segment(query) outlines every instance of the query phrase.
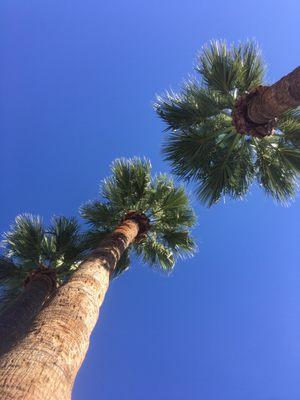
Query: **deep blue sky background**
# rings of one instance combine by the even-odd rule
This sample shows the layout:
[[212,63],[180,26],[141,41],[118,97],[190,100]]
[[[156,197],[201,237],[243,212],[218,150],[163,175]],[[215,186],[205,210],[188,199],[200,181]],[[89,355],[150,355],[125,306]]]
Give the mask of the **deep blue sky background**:
[[[40,213],[47,221],[52,214],[73,215],[81,203],[97,195],[99,181],[108,174],[110,161],[121,156],[144,155],[151,158],[154,170],[169,170],[160,153],[163,125],[155,116],[152,105],[156,93],[178,85],[192,70],[197,50],[211,38],[224,38],[236,41],[254,37],[261,45],[268,68],[268,80],[273,81],[299,65],[300,5],[298,0],[243,1],[151,0],[146,1],[54,0],[2,0],[0,4],[0,41],[1,217],[0,230],[5,230],[19,212]],[[245,201],[222,203],[209,210],[197,205],[198,225],[195,231],[200,250],[193,260],[178,263],[175,273],[168,278],[139,265],[133,265],[130,271],[112,284],[91,342],[91,347],[75,385],[73,400],[93,399],[168,400],[300,400],[300,342],[299,199],[288,208],[279,207],[254,187]]]

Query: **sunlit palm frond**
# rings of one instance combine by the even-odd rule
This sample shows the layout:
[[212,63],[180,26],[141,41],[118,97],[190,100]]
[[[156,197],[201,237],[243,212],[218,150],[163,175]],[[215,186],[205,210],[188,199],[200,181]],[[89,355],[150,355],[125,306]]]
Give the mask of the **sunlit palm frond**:
[[300,109],[298,108],[294,110],[291,110],[283,114],[278,120],[277,124],[277,128],[283,133],[284,139],[285,141],[289,142],[295,146],[295,147],[300,148]]
[[15,222],[11,227],[9,231],[4,234],[3,247],[3,255],[0,259],[0,285],[6,298],[22,289],[26,277],[33,271],[41,267],[48,268],[55,268],[57,272],[57,279],[59,283],[64,282],[77,267],[80,261],[83,257],[86,251],[83,245],[82,236],[79,231],[79,227],[75,219],[62,217],[54,217],[49,227],[45,227],[40,217],[27,214],[16,216]]
[[300,171],[300,150],[294,148],[286,145],[284,141],[281,137],[274,136],[261,140],[255,140],[255,145],[257,157],[256,165],[257,173],[257,178],[259,182],[264,188],[268,194],[272,195],[276,200],[282,203],[286,203],[294,197],[297,186],[297,175]]
[[[224,196],[241,199],[247,192],[252,182],[255,178],[266,191],[278,201],[285,203],[287,199],[295,195],[297,188],[297,178],[299,174],[298,161],[298,150],[300,146],[300,109],[287,112],[277,120],[273,138],[254,139],[250,136],[238,134],[233,126],[232,111],[236,99],[262,84],[265,70],[260,51],[253,42],[229,46],[224,42],[213,41],[203,49],[198,59],[196,70],[200,75],[200,83],[196,82],[187,84],[180,93],[159,102],[156,106],[157,113],[167,124],[168,131],[163,147],[165,158],[171,165],[173,173],[183,179],[194,183],[199,200],[209,206],[217,202]],[[181,99],[187,114],[179,114],[178,109]]]
[[35,263],[39,263],[42,251],[41,251],[45,233],[42,220],[39,216],[35,216],[28,214],[24,214],[16,217],[14,225],[12,225],[10,231],[4,234],[4,242],[9,256],[18,258],[24,261],[31,261]]
[[246,42],[248,43],[240,44],[237,46],[232,46],[231,50],[233,54],[234,61],[238,66],[239,73],[237,79],[237,87],[240,93],[247,92],[261,84],[262,84],[265,72],[265,67],[264,63],[262,59],[261,52],[258,46],[253,42]]
[[168,91],[165,96],[158,96],[155,108],[158,114],[163,121],[167,123],[168,127],[167,129],[185,129],[200,123],[211,117],[220,113],[229,108],[230,103],[219,94],[201,86],[202,85],[194,81],[185,84],[180,95]]
[[193,254],[195,250],[196,246],[194,240],[190,235],[188,231],[165,230],[160,234],[162,243],[174,252],[174,254],[178,254],[180,258],[181,257],[189,256]]
[[241,198],[247,191],[253,179],[254,173],[254,168],[252,164],[252,155],[251,148],[242,136],[234,133],[230,135],[226,135],[222,142],[214,146],[214,150],[207,160],[207,164],[202,166],[201,171],[195,176],[196,184],[196,192],[200,201],[210,206],[220,200],[221,197],[228,195],[234,198]]
[[[194,248],[194,241],[187,235],[195,221],[195,217],[183,188],[175,186],[172,180],[166,175],[161,174],[151,179],[151,166],[149,161],[135,158],[130,160],[122,159],[115,161],[112,167],[112,176],[103,181],[101,194],[104,201],[95,201],[85,204],[81,209],[82,217],[93,227],[88,235],[91,247],[99,245],[99,241],[109,232],[114,230],[128,212],[135,211],[147,215],[150,221],[151,227],[146,238],[132,245],[129,252],[134,251],[146,262],[151,264],[160,265],[162,269],[172,268],[175,261],[175,254],[179,256],[181,252],[192,253]],[[164,236],[167,231],[169,235],[175,232],[186,232],[186,237],[178,236],[178,244],[175,236],[168,242]],[[109,213],[105,210],[114,211]],[[105,221],[105,225],[101,224]]]
[[228,97],[234,89],[235,89],[239,71],[238,64],[234,62],[234,58],[231,52],[227,47],[225,42],[212,41],[209,46],[205,46],[198,58],[196,69],[200,74],[206,86],[213,90],[218,92]]
[[164,271],[171,271],[175,264],[175,259],[172,250],[152,237],[147,237],[143,242],[135,246],[135,248],[137,255],[141,256],[142,261],[146,264],[153,266],[158,266]]

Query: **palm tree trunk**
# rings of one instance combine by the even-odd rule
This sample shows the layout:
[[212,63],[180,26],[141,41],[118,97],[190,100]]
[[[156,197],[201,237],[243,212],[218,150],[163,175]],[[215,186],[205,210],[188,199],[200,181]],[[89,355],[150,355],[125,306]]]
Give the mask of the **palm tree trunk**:
[[89,346],[89,338],[98,318],[99,310],[102,304],[109,285],[110,273],[115,267],[123,252],[137,237],[139,230],[138,222],[130,219],[123,222],[109,237],[102,241],[99,247],[86,259],[74,273],[68,283],[60,287],[49,303],[43,309],[35,320],[29,334],[20,342],[18,346],[0,358],[0,400],[70,400],[73,383]]
[[298,107],[300,104],[300,67],[297,68],[274,84],[270,86],[263,86],[258,88],[256,95],[251,98],[247,106],[247,118],[254,124],[262,125],[267,123],[290,109]]
[[33,318],[38,314],[46,300],[54,289],[55,285],[55,277],[53,277],[53,273],[49,269],[48,273],[39,271],[30,278],[23,291],[16,299],[3,310],[0,316],[0,356],[6,352],[22,338],[25,336],[31,323]]

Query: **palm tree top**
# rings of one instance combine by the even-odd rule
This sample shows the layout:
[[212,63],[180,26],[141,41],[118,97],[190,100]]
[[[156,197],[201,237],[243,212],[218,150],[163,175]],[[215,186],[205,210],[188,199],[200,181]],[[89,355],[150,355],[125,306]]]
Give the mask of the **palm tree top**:
[[53,269],[56,273],[57,283],[61,284],[67,279],[72,272],[77,267],[85,252],[82,237],[79,231],[79,226],[74,218],[54,217],[48,227],[45,226],[41,217],[28,214],[23,214],[16,217],[15,221],[8,232],[4,233],[4,240],[2,241],[3,253],[0,257],[0,284],[2,296],[5,300],[9,300],[15,296],[21,291],[25,281],[31,273],[41,268]]
[[91,244],[96,246],[105,235],[116,228],[128,213],[133,212],[146,216],[150,224],[150,228],[143,239],[132,244],[129,249],[123,257],[124,262],[117,273],[129,266],[129,254],[133,252],[147,264],[159,266],[165,271],[169,271],[173,268],[176,258],[192,254],[195,248],[194,242],[190,235],[190,230],[195,222],[195,215],[189,204],[188,198],[183,187],[175,187],[173,180],[163,173],[151,178],[151,164],[147,159],[133,158],[131,159],[116,159],[112,165],[112,175],[102,182],[100,190],[101,199],[89,202],[81,207],[81,215],[92,227],[90,234]]
[[191,78],[183,84],[182,90],[178,94],[170,91],[163,96],[159,96],[155,105],[157,114],[168,126],[163,148],[166,160],[170,162],[174,173],[187,181],[193,181],[196,185],[196,192],[200,201],[210,206],[227,195],[233,198],[242,198],[247,192],[252,182],[256,179],[260,186],[278,201],[284,204],[295,195],[297,188],[297,179],[300,169],[300,113],[299,109],[284,113],[276,122],[274,134],[263,138],[256,138],[249,134],[240,134],[237,130],[233,116],[233,111],[238,99],[247,94],[263,83],[265,68],[258,46],[253,41],[236,45],[228,45],[224,42],[214,41],[204,47],[198,56],[195,68],[197,78]]

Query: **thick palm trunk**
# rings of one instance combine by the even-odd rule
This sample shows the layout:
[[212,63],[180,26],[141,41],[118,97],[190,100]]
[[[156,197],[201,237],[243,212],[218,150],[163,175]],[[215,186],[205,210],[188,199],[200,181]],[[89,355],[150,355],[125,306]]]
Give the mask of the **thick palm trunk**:
[[69,282],[62,286],[40,313],[36,319],[30,332],[18,345],[0,359],[0,400],[70,400],[73,383],[89,346],[89,338],[98,318],[99,311],[109,285],[110,273],[115,267],[122,253],[137,236],[139,229],[138,223],[133,220],[125,220],[99,247],[78,269],[72,276]]
[[256,95],[252,97],[247,106],[247,118],[254,124],[262,125],[267,123],[290,109],[295,108],[300,105],[300,66],[293,71],[272,85],[258,88]]
[[31,323],[33,318],[36,316],[55,287],[55,278],[53,275],[52,271],[42,272],[38,271],[29,281],[26,285],[22,293],[10,304],[3,310],[0,316],[0,355],[5,353],[23,337],[25,336]]

